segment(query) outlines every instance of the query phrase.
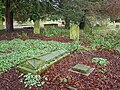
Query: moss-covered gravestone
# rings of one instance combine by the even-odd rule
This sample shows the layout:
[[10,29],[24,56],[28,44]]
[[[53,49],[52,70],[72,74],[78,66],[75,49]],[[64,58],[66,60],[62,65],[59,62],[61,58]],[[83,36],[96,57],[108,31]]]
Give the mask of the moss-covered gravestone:
[[40,25],[39,20],[36,20],[34,23],[34,34],[40,34]]
[[72,25],[70,29],[70,39],[72,39],[76,41],[79,41],[79,26],[77,25]]
[[90,70],[90,66],[87,66],[82,64],[78,64],[76,65],[75,65],[72,69],[79,72],[86,73]]
[[76,64],[75,66],[68,70],[75,73],[80,73],[84,75],[89,76],[90,74],[90,72],[91,74],[94,69],[95,68],[92,68],[89,66],[82,64]]
[[2,18],[0,16],[0,29],[3,29],[4,28]]

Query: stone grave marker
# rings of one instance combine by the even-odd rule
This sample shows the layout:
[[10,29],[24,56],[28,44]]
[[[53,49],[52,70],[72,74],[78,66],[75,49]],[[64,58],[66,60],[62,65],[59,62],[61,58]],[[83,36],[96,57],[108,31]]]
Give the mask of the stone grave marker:
[[50,53],[46,53],[48,54],[42,55],[40,53],[40,57],[39,55],[35,57],[25,60],[20,64],[17,66],[17,68],[20,72],[21,71],[25,73],[29,72],[35,74],[40,74],[41,73],[51,66],[59,61],[63,58],[67,56],[68,54],[69,56],[69,52],[66,50],[57,50]]
[[2,18],[0,16],[0,29],[4,29]]
[[68,70],[75,73],[80,73],[84,75],[88,76],[91,75],[89,74],[93,72],[92,71],[96,68],[90,68],[92,67],[82,64],[76,64],[75,66]]
[[40,25],[39,20],[36,20],[34,23],[34,34],[40,34]]
[[76,41],[79,41],[79,26],[77,25],[72,25],[70,29],[70,39],[72,39]]
[[79,64],[75,65],[72,69],[79,72],[86,73],[89,71],[90,67],[91,66],[87,66],[82,64]]

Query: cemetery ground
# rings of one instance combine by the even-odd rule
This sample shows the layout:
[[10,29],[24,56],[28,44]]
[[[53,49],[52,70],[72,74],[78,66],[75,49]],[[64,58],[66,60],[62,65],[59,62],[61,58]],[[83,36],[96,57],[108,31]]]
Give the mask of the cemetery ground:
[[[10,32],[0,31],[0,73],[1,71],[0,80],[0,90],[30,90],[28,89],[35,90],[120,90],[120,39],[119,34],[120,36],[119,29],[118,31],[114,30],[110,30],[106,33],[100,30],[95,30],[90,34],[87,32],[80,31],[80,40],[79,44],[74,42],[73,41],[69,39],[69,31],[64,29],[60,30],[59,29],[51,30],[45,32],[41,35],[34,35],[33,33],[33,29],[18,29],[13,32]],[[58,62],[54,64],[43,72],[39,74],[38,75],[29,73],[25,74],[18,70],[17,67],[24,59],[33,57],[42,54],[41,52],[45,53],[52,52],[56,51],[60,49],[69,51],[69,54],[67,55]],[[83,75],[85,74],[72,72],[69,70],[72,69],[76,64],[80,64],[84,65],[89,66],[94,69],[90,74],[89,76]],[[51,60],[49,63],[52,62]]]

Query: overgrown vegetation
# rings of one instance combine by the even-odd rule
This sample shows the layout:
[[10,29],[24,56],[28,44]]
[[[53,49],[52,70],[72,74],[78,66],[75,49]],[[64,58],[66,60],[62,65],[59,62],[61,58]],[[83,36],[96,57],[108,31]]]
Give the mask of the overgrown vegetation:
[[46,52],[49,53],[53,51],[61,49],[65,49],[69,51],[72,51],[77,49],[78,50],[86,50],[86,48],[77,44],[71,43],[63,43],[52,41],[44,42],[46,41],[36,40],[26,40],[24,41],[20,39],[15,39],[10,41],[4,40],[0,41],[0,72],[3,72],[7,70],[11,67],[15,66],[24,60],[24,59],[36,56],[39,54],[39,55],[41,54],[42,55],[46,53]]
[[92,60],[93,64],[95,62],[99,64],[100,64],[101,68],[101,71],[100,72],[104,74],[105,73],[108,71],[102,66],[107,66],[105,65],[109,64],[109,60],[108,62],[107,59],[101,58],[93,58]]
[[45,82],[49,79],[47,78],[43,78],[39,75],[34,74],[30,73],[26,73],[28,74],[23,75],[25,74],[22,74],[18,77],[23,77],[23,78],[19,80],[25,84],[25,87],[29,87],[30,90],[33,86],[37,86],[40,87],[45,84]]
[[[119,53],[120,51],[120,38],[119,40],[120,36],[119,38],[120,31],[116,29],[112,29],[111,27],[111,29],[107,27],[103,26],[100,27],[91,29],[93,30],[89,32],[91,32],[92,33],[87,33],[83,30],[84,31],[80,31],[80,42],[84,42],[89,44],[90,45],[89,47],[95,50],[97,49],[100,50],[109,50],[114,49],[118,51]],[[60,34],[64,36],[62,37],[67,36],[69,37],[69,30],[64,29],[52,28],[50,29],[45,31],[44,34],[46,36],[52,36]]]
[[96,62],[100,64],[101,66],[105,66],[110,63],[106,60],[108,59],[100,58],[94,58],[93,57],[92,62]]
[[90,47],[95,50],[95,49],[102,50],[107,50],[114,49],[118,51],[120,51],[119,48],[120,50],[120,38],[119,40],[120,36],[119,38],[120,31],[118,30],[114,30],[110,29],[112,30],[94,30],[93,29],[92,34],[88,34],[83,31],[80,36],[84,38],[80,38],[81,43],[82,41],[90,44]]

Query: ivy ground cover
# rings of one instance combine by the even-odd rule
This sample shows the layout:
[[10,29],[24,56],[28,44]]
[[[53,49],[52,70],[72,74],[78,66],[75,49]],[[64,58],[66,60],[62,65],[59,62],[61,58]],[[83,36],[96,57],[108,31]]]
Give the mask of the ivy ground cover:
[[[40,87],[36,86],[36,85],[31,88],[31,90],[68,90],[72,89],[79,90],[119,90],[120,88],[120,76],[119,72],[120,68],[120,54],[117,50],[113,49],[106,50],[104,49],[99,49],[98,51],[97,47],[95,50],[87,51],[79,51],[71,53],[70,56],[67,57],[63,59],[60,63],[56,64],[50,68],[45,72],[41,74],[41,79],[36,82],[41,82],[42,86]],[[14,65],[11,69],[5,69],[5,71],[4,73],[0,75],[0,89],[3,90],[30,90],[29,87],[25,87],[25,83],[20,81],[22,80],[20,79],[25,80],[24,77],[23,77],[19,77],[22,73],[15,69]],[[78,74],[71,72],[67,71],[71,68],[77,64],[84,64],[91,67],[95,68],[95,69],[88,77],[80,74]],[[45,41],[52,40],[62,42],[67,42],[71,41],[67,38],[65,36],[64,38],[56,36],[49,37],[41,36],[36,36],[32,34],[29,34],[31,32],[27,31],[26,29],[26,32],[29,32],[28,34],[29,38],[37,39],[41,39]],[[16,32],[9,34],[11,33],[4,34],[4,36],[3,37],[3,33],[0,37],[1,40],[7,39],[10,40],[12,35],[12,37],[13,39],[14,35],[17,31]],[[7,53],[9,54],[12,52],[16,52],[10,49],[9,48],[8,52],[4,52],[3,48],[1,51],[2,51],[0,55],[7,54]],[[106,59],[109,63],[101,66],[101,64],[104,60],[106,63]],[[73,50],[78,49],[74,47],[74,44],[69,46],[72,47]],[[85,43],[80,42],[80,44],[85,45],[86,47]],[[67,49],[69,47],[67,47],[66,46],[66,50],[70,50],[72,49]],[[27,40],[26,41],[22,41],[22,42],[26,42]],[[93,60],[96,60],[94,63]],[[26,75],[28,76],[24,76],[27,77],[30,75]],[[83,41],[85,42],[85,38]],[[52,42],[54,41],[50,41],[48,42]],[[104,69],[106,70],[108,71],[104,71]],[[63,45],[62,48],[63,50]],[[47,81],[44,80],[46,79]]]
[[[62,49],[63,50],[67,50],[68,52],[72,50],[76,49],[76,48],[76,44],[72,45],[70,43],[64,44],[66,43],[61,43],[53,41],[43,42],[45,41],[37,40],[28,40],[24,41],[20,39],[14,39],[10,41],[6,40],[4,40],[0,41],[0,64],[1,62],[0,67],[0,71],[1,73],[5,71],[6,71],[12,67],[18,65],[16,64],[20,64],[23,60],[39,56],[45,55],[55,51],[58,50]],[[84,49],[84,47],[82,46],[78,46],[77,48],[80,49]]]

